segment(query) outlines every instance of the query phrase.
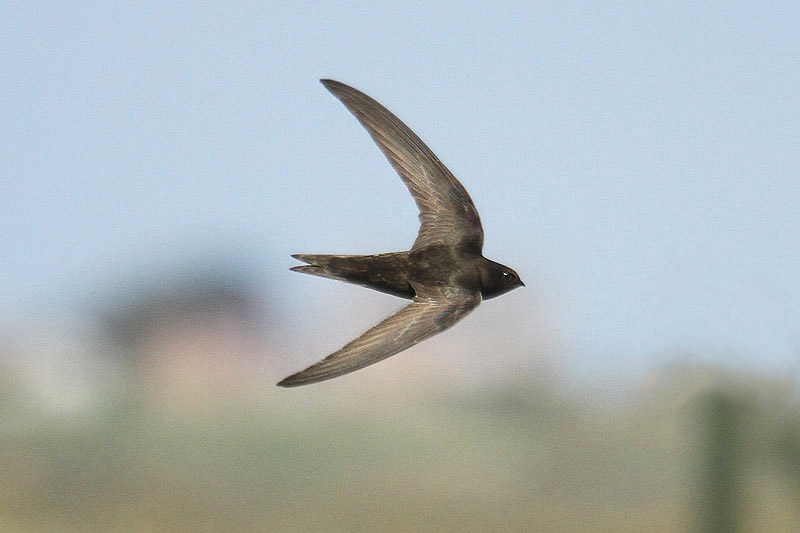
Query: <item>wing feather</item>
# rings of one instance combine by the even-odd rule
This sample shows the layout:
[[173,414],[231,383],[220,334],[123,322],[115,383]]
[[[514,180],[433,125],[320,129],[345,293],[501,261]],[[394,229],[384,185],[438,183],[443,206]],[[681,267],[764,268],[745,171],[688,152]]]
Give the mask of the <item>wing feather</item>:
[[415,133],[398,118],[378,102],[361,92],[340,82],[332,80],[321,80],[325,87],[339,99],[366,129],[405,183],[418,206],[421,226],[412,250],[433,244],[464,245],[480,253],[483,243],[483,232],[478,212],[465,188]]
[[346,374],[375,363],[406,349],[450,327],[480,304],[481,296],[479,292],[472,293],[462,289],[445,287],[419,291],[429,295],[424,298],[416,297],[412,303],[387,318],[342,348],[315,364],[302,371],[292,375],[279,382],[278,386],[291,387],[314,383]]

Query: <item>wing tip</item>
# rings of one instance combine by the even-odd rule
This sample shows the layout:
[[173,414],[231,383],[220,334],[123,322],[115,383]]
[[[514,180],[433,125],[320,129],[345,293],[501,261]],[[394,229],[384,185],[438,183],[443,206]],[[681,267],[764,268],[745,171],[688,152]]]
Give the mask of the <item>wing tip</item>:
[[309,372],[317,366],[313,365],[309,368],[291,375],[278,382],[276,385],[283,388],[291,388],[315,383],[327,380],[336,377],[338,373],[325,373]]
[[307,368],[303,370],[292,374],[279,381],[276,385],[280,387],[287,388],[294,387],[313,382],[313,380],[310,380],[308,374],[308,370],[314,366]]
[[331,79],[327,78],[323,78],[318,81],[324,85],[326,89],[333,92],[337,88],[343,86],[344,84],[338,81]]
[[278,382],[276,386],[284,388],[290,388],[298,386],[302,384],[293,379],[297,375],[292,375]]

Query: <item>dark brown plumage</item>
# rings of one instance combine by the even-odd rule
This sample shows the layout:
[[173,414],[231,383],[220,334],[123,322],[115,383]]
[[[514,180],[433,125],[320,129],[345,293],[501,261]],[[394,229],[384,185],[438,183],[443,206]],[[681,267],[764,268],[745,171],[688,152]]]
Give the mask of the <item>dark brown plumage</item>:
[[419,209],[420,227],[418,235],[410,251],[366,256],[299,254],[292,256],[308,264],[291,268],[291,270],[349,282],[412,300],[408,305],[321,361],[279,382],[278,386],[289,387],[313,383],[346,374],[391,356],[453,325],[480,304],[481,300],[497,296],[524,284],[512,269],[482,257],[483,233],[478,212],[464,187],[412,130],[379,103],[354,88],[333,80],[320,81],[356,116],[406,184]]

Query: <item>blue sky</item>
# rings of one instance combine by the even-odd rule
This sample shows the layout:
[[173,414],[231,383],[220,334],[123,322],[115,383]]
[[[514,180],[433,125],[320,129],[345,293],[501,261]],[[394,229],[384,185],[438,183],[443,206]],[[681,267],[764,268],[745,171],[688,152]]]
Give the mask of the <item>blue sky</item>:
[[[325,318],[346,303],[358,307],[364,291],[290,273],[290,252],[372,253],[408,249],[416,234],[416,212],[410,196],[359,124],[316,80],[327,76],[356,86],[389,107],[421,136],[467,187],[480,210],[486,235],[485,256],[515,267],[529,286],[485,305],[508,320],[550,309],[576,375],[622,376],[657,363],[662,354],[687,352],[781,372],[797,368],[800,351],[800,7],[789,3],[607,3],[496,4],[335,2],[294,6],[289,3],[140,3],[125,5],[6,2],[0,10],[0,125],[0,183],[3,275],[0,279],[0,320],[9,325],[23,317],[68,313],[72,302],[105,294],[132,276],[204,257],[228,254],[258,276],[296,329],[330,327]],[[480,311],[464,327],[480,330]],[[303,312],[309,299],[316,302],[314,315]]]

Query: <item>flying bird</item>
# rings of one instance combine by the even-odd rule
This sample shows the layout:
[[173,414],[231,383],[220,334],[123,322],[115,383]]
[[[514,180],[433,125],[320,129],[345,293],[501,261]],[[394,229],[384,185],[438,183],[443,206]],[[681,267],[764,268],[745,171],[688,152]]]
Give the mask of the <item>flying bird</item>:
[[368,132],[407,186],[419,209],[420,229],[411,250],[373,255],[336,255],[298,254],[293,257],[307,264],[290,268],[294,271],[345,281],[411,300],[413,301],[340,349],[313,365],[280,381],[278,386],[291,387],[315,383],[355,371],[398,353],[452,326],[478,306],[482,300],[500,295],[524,284],[513,269],[482,257],[483,231],[477,210],[465,188],[415,133],[393,114],[372,98],[341,82],[324,79],[320,82],[346,106]]

